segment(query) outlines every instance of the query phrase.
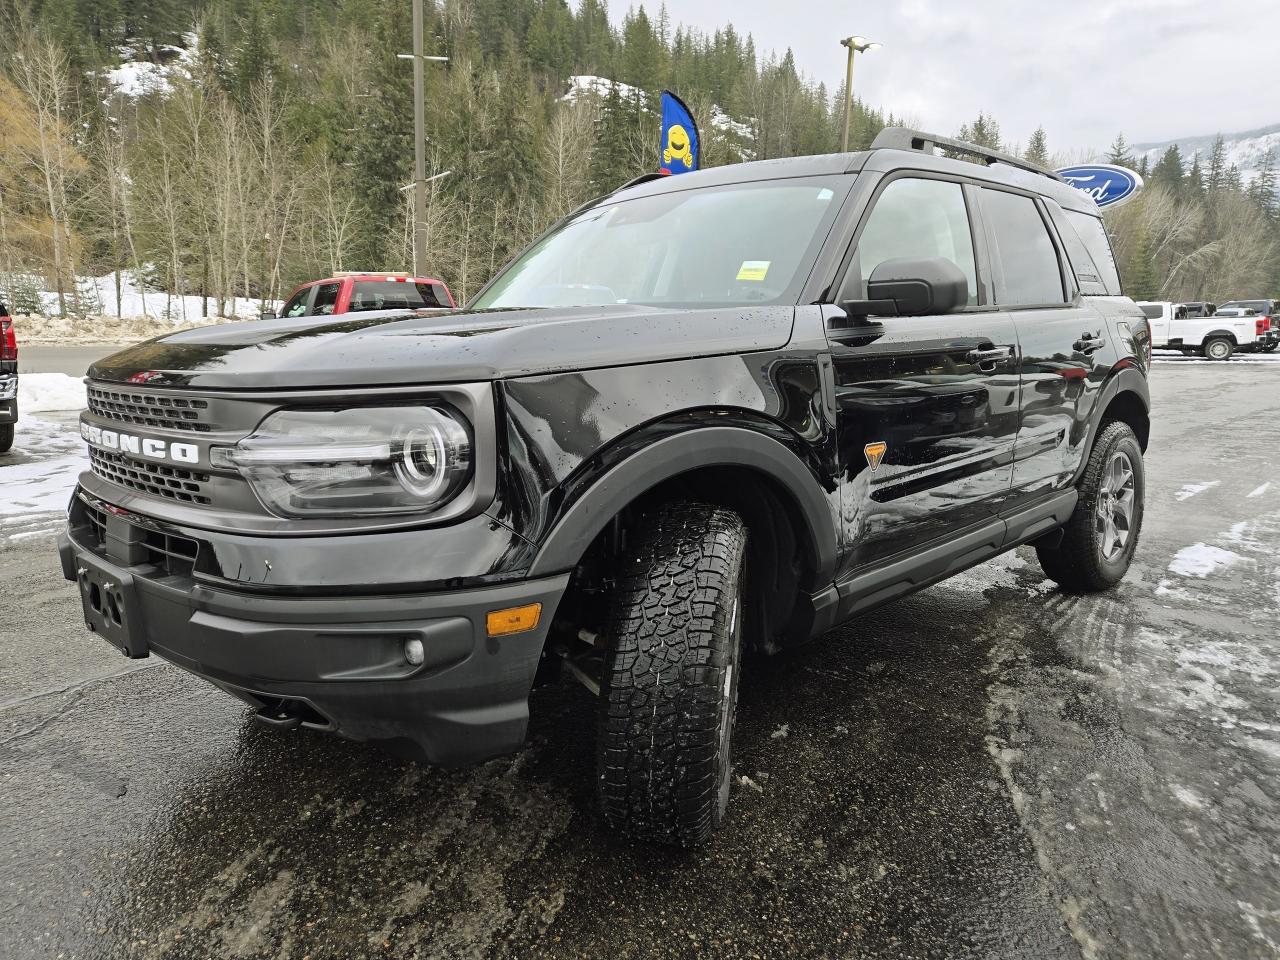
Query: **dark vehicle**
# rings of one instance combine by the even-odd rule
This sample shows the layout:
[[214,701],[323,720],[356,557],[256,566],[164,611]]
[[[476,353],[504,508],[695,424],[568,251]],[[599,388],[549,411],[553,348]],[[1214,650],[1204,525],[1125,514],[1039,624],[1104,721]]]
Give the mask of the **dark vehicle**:
[[0,453],[8,452],[13,445],[18,414],[17,404],[18,374],[17,364],[18,354],[16,336],[13,321],[5,304],[0,301]]
[[[1146,317],[1123,295],[1097,207],[1051,173],[967,144],[887,129],[867,152],[728,165],[672,178],[645,177],[573,213],[503,269],[466,311],[410,317],[242,323],[178,332],[99,361],[91,370],[82,429],[93,459],[74,496],[61,552],[66,578],[78,582],[89,627],[133,658],[155,652],[249,703],[268,726],[317,728],[409,749],[437,764],[472,762],[520,748],[532,684],[564,669],[599,696],[598,789],[606,821],[630,835],[687,845],[705,840],[724,815],[730,788],[730,747],[744,647],[771,652],[1023,544],[1034,544],[1046,573],[1068,591],[1103,591],[1125,576],[1142,527],[1150,339]],[[978,164],[933,155],[933,145],[975,156]]]
[[1181,305],[1186,308],[1186,314],[1187,318],[1204,318],[1211,317],[1216,313],[1217,307],[1214,303],[1190,301]]
[[447,309],[456,305],[451,293],[443,281],[432,278],[419,278],[401,274],[353,272],[337,274],[331,277],[302,284],[292,292],[279,312],[270,311],[263,314],[263,319],[338,315],[347,313],[390,310]]

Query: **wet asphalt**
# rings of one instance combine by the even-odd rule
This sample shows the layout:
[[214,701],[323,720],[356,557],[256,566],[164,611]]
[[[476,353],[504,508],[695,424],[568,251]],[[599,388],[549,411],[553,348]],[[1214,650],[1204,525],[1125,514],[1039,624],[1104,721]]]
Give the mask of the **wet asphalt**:
[[1120,587],[1102,596],[1068,597],[1045,581],[1025,548],[871,614],[795,652],[749,663],[741,690],[729,821],[710,847],[690,853],[632,845],[606,834],[596,819],[592,790],[593,702],[570,681],[535,692],[530,742],[520,754],[466,770],[434,770],[322,734],[261,731],[237,702],[160,660],[126,661],[83,629],[74,588],[60,579],[52,536],[42,527],[0,546],[0,957],[1027,957],[1274,957],[1280,955],[1280,809],[1280,364],[1156,364],[1146,525],[1133,571]]

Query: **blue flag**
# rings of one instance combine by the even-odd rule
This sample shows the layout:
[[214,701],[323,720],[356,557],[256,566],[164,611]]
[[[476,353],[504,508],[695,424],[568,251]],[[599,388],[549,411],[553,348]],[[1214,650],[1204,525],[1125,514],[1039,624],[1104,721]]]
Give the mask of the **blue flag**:
[[661,97],[662,130],[660,144],[660,168],[663,173],[672,174],[686,173],[699,168],[699,138],[696,125],[688,108],[679,97],[669,91],[663,90]]

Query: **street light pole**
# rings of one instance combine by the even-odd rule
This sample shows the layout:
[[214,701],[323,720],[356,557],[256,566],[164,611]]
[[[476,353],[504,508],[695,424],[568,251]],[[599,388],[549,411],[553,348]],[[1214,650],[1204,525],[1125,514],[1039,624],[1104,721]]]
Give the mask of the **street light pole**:
[[848,152],[848,147],[851,111],[854,58],[856,52],[866,52],[880,48],[881,44],[859,36],[852,36],[841,40],[841,44],[848,49],[844,108],[843,129],[841,143],[841,152]]
[[415,167],[414,175],[413,252],[413,268],[416,276],[425,276],[427,271],[426,216],[426,191],[425,118],[424,69],[425,61],[448,62],[448,56],[425,56],[423,48],[424,16],[423,11],[423,0],[412,0],[413,54],[398,54],[399,59],[413,59]]
[[423,0],[413,0],[413,58],[415,169],[413,252],[414,258],[414,274],[418,277],[426,276],[426,183],[424,77],[423,44]]

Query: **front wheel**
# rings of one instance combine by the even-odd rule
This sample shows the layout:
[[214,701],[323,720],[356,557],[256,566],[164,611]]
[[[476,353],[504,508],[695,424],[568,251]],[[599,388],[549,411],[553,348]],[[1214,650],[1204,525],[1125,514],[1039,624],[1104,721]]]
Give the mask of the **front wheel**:
[[729,510],[689,501],[662,505],[644,519],[644,528],[628,552],[615,592],[606,637],[608,642],[597,749],[599,795],[605,820],[621,833],[644,840],[689,846],[705,842],[726,814],[731,782],[730,750],[738,687],[747,532],[739,515]]
[[1202,348],[1203,354],[1207,359],[1221,361],[1229,360],[1233,354],[1235,348],[1231,340],[1223,337],[1215,337],[1205,342]]
[[4,424],[0,426],[0,453],[7,453],[12,447],[15,436],[15,424]]
[[1046,575],[1066,590],[1073,592],[1100,592],[1118,583],[1128,570],[1137,546],[1144,512],[1145,476],[1141,448],[1132,429],[1123,422],[1113,421],[1103,425],[1096,440],[1080,484],[1078,503],[1064,528],[1061,542],[1055,547],[1036,546],[1038,559]]

